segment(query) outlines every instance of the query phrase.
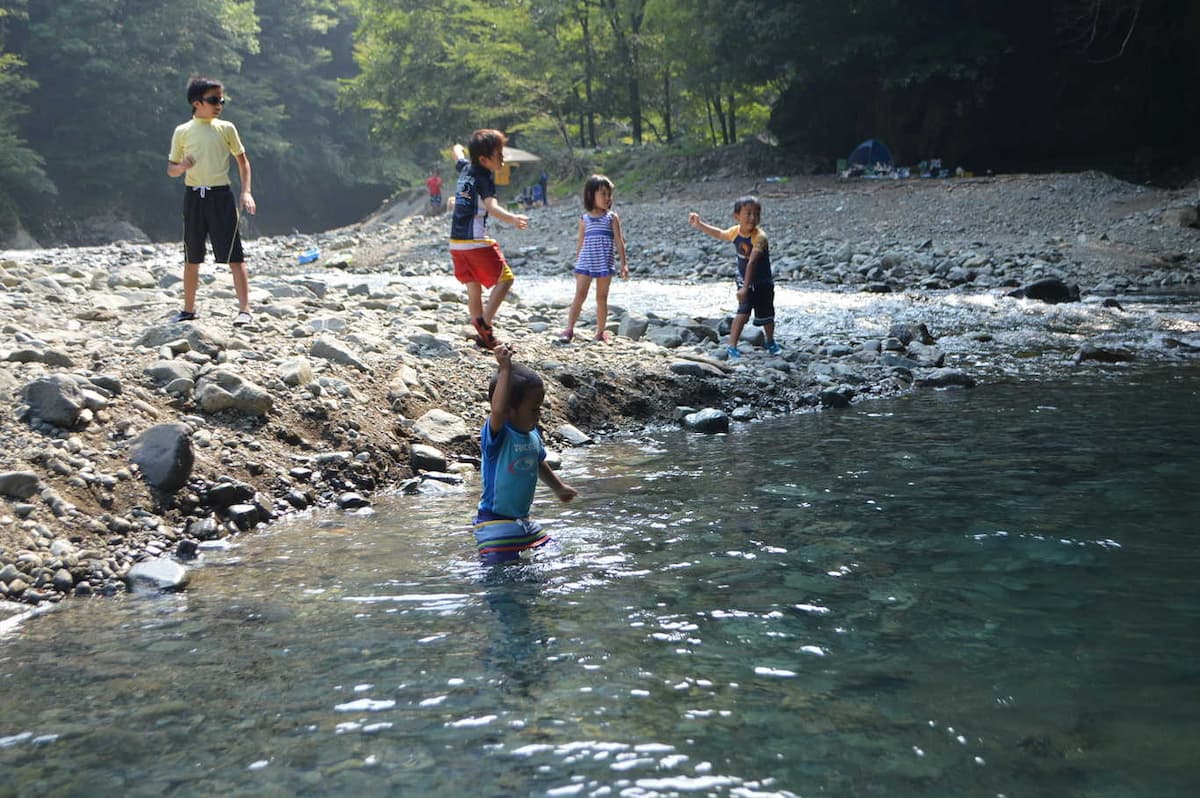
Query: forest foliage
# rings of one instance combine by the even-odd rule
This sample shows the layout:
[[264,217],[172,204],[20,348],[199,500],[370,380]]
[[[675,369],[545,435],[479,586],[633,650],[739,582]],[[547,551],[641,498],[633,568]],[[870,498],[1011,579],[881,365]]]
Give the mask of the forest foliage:
[[81,222],[96,217],[130,221],[159,239],[177,235],[179,183],[164,176],[171,129],[190,115],[184,92],[189,76],[206,75],[224,80],[230,101],[223,115],[238,125],[254,167],[258,232],[322,229],[353,221],[398,188],[418,185],[427,170],[476,127],[500,127],[528,150],[570,152],[616,147],[692,152],[757,136],[832,165],[860,139],[881,136],[904,163],[936,156],[978,171],[1098,167],[1144,179],[1174,169],[1195,174],[1194,133],[1200,114],[1198,97],[1200,4],[1188,0],[490,0],[2,0],[0,24],[0,238],[20,225],[48,241],[78,239]]

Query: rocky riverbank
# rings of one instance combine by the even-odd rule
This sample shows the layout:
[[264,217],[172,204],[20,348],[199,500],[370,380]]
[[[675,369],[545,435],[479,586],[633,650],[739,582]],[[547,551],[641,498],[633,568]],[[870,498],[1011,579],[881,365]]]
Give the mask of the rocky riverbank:
[[[205,270],[197,322],[167,323],[179,300],[179,246],[120,243],[100,248],[13,251],[0,254],[0,399],[6,411],[0,419],[0,596],[26,605],[123,589],[135,563],[185,557],[289,513],[319,506],[364,507],[382,490],[437,491],[443,483],[473,478],[493,359],[469,340],[463,291],[426,278],[449,274],[444,218],[408,217],[388,207],[356,226],[318,235],[251,239],[254,326],[234,329],[232,288],[224,268]],[[630,246],[633,281],[699,286],[731,282],[731,253],[685,226],[689,209],[723,225],[733,197],[751,191],[761,194],[778,284],[850,293],[900,294],[915,309],[973,294],[1001,296],[1036,283],[1055,302],[1077,284],[1086,301],[1195,289],[1200,250],[1193,191],[1165,192],[1133,186],[1096,173],[941,181],[843,182],[828,178],[730,179],[661,186],[643,196],[617,198]],[[649,425],[683,423],[703,432],[726,429],[730,418],[838,408],[858,399],[975,382],[969,350],[946,351],[914,313],[879,321],[884,332],[873,337],[824,332],[784,340],[781,357],[758,351],[731,365],[718,347],[730,308],[715,307],[704,317],[615,308],[614,342],[557,343],[568,303],[578,207],[535,208],[528,231],[497,230],[519,280],[498,321],[498,333],[547,379],[546,439],[557,450]],[[1076,361],[1195,357],[1197,330],[1183,328],[1161,338],[1153,353],[1081,343]],[[523,275],[563,275],[561,297],[539,301],[521,299]],[[318,247],[317,263],[298,265],[297,253]]]

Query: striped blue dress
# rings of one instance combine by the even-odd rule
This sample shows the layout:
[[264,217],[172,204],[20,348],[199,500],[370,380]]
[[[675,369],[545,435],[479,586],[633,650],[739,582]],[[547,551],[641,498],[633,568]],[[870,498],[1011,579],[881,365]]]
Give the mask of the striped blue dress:
[[615,247],[613,222],[614,214],[607,210],[603,216],[595,217],[586,212],[581,217],[584,223],[584,238],[574,271],[594,278],[615,276],[614,259]]

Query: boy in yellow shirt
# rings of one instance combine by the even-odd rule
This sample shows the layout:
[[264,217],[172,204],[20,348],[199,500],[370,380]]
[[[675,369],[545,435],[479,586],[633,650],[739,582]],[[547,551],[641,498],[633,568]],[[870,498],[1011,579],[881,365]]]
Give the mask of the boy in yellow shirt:
[[[195,302],[200,266],[205,259],[206,240],[211,242],[215,262],[229,264],[240,309],[233,322],[236,327],[250,324],[248,279],[240,234],[239,206],[253,215],[257,210],[251,191],[251,167],[235,125],[219,118],[226,101],[222,82],[202,77],[189,81],[186,97],[193,108],[193,119],[176,127],[173,133],[167,171],[170,178],[185,175],[186,188],[183,208],[185,257],[183,309],[171,318],[174,323],[196,319]],[[241,197],[235,202],[228,174],[230,155],[236,160],[241,184]]]

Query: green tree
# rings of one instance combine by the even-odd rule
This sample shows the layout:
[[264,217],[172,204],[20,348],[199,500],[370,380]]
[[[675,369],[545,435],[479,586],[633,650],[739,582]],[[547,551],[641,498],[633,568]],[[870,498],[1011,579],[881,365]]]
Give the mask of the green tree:
[[8,22],[24,18],[25,2],[15,2],[4,8],[0,8],[0,94],[7,99],[0,109],[0,234],[9,234],[23,221],[18,198],[23,198],[27,207],[30,199],[54,194],[56,189],[45,173],[43,159],[18,133],[19,118],[29,111],[24,99],[37,84],[23,75],[24,63],[17,55],[8,51]]
[[317,226],[330,219],[340,224],[371,209],[386,192],[392,176],[369,143],[368,119],[353,108],[343,108],[339,96],[341,80],[354,75],[353,38],[358,22],[349,4],[335,0],[256,0],[259,51],[246,55],[237,83],[237,101],[230,109],[246,109],[237,122],[251,154],[256,190],[264,199],[257,223],[267,229],[287,229]]
[[[189,75],[205,74],[220,78],[238,72],[244,55],[257,49],[257,24],[251,0],[36,0],[30,5],[25,50],[31,76],[39,83],[38,98],[22,128],[29,141],[36,141],[53,181],[66,191],[62,201],[73,215],[112,213],[130,216],[140,223],[153,222],[164,199],[175,196],[164,172],[171,125],[186,120],[191,112],[184,93]],[[229,115],[240,122],[235,84]]]
[[360,23],[355,57],[361,72],[345,84],[349,101],[371,114],[373,133],[400,153],[422,144],[439,146],[480,126],[507,128],[536,114],[539,92],[532,91],[534,79],[525,69],[525,33],[532,28],[527,4],[519,2],[460,0],[420,0],[400,9],[392,0],[356,0]]

